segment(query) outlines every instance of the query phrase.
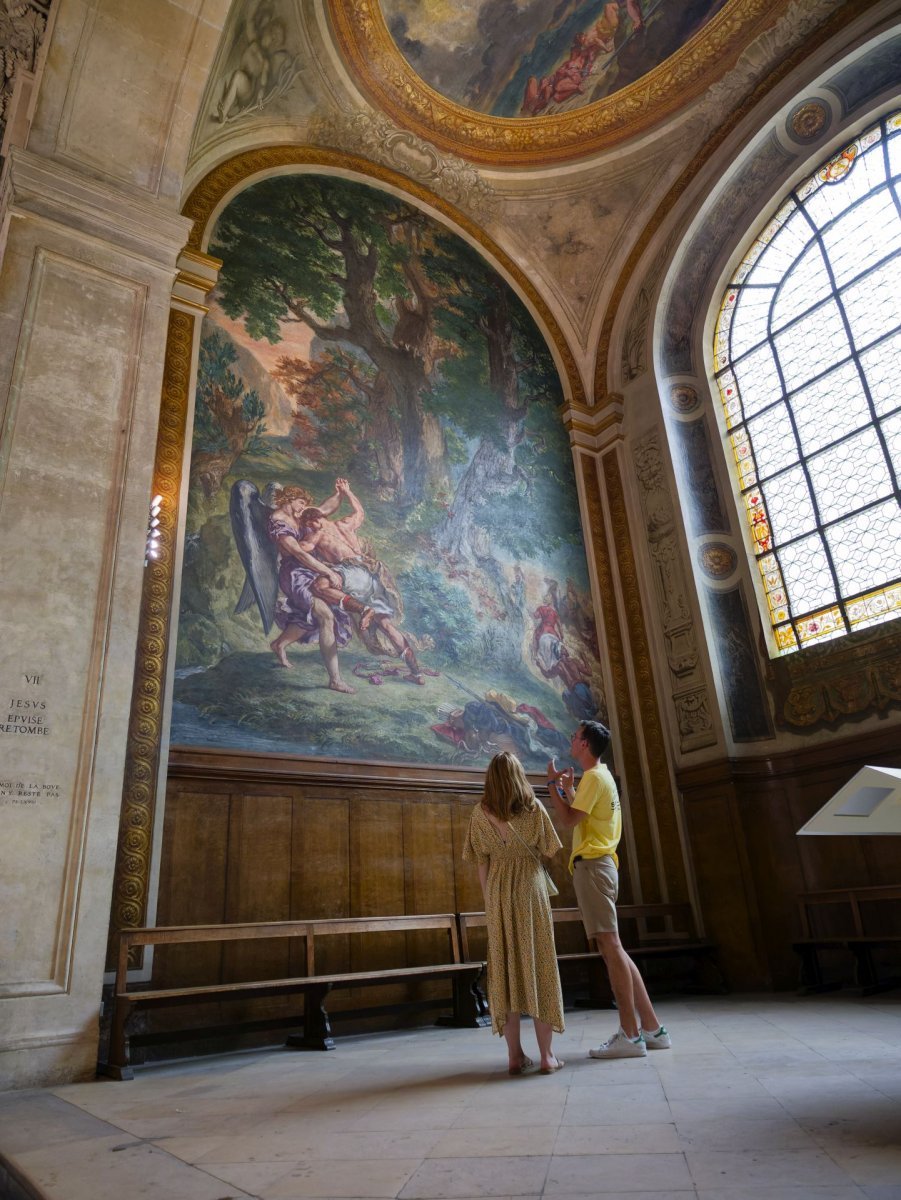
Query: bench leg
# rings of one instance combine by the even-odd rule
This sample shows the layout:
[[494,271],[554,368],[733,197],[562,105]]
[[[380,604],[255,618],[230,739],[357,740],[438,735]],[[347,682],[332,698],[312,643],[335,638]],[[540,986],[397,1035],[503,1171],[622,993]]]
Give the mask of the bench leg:
[[829,983],[824,983],[820,963],[817,946],[808,945],[795,947],[800,959],[800,989],[803,994],[814,994],[841,989],[841,981]]
[[457,1028],[475,1028],[490,1025],[491,1021],[486,999],[479,985],[484,966],[475,978],[456,975],[453,979],[453,1015],[449,1023],[446,1019],[439,1019],[438,1024],[443,1025],[449,1024]]
[[305,989],[304,1030],[302,1035],[290,1035],[286,1040],[286,1045],[293,1048],[316,1050],[331,1050],[336,1047],[331,1035],[331,1028],[324,1002],[331,989],[330,983]]
[[901,978],[890,976],[881,976],[876,966],[871,947],[867,945],[861,945],[851,942],[850,947],[855,957],[855,979],[862,996],[870,996],[884,991],[893,990],[901,985]]
[[108,1061],[100,1067],[101,1073],[117,1080],[129,1080],[134,1078],[129,1059],[129,1043],[128,1024],[134,1006],[114,1000],[111,1024],[110,1041]]
[[711,949],[705,952],[697,959],[699,982],[713,994],[727,994],[729,989],[719,964],[715,951]]

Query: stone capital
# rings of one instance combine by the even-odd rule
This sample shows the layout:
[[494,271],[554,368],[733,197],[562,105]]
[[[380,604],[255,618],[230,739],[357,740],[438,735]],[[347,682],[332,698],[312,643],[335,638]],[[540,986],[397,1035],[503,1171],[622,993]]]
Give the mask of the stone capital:
[[0,183],[0,222],[5,230],[11,217],[42,221],[99,241],[121,252],[168,271],[174,271],[178,255],[187,242],[192,222],[159,202],[131,194],[116,186],[53,160],[12,146]]

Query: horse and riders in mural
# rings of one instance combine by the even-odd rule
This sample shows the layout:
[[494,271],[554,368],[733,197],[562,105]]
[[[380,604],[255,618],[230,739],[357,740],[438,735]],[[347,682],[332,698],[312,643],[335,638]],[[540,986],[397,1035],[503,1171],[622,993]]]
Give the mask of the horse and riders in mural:
[[201,340],[181,588],[172,742],[353,759],[481,765],[499,749],[512,749],[532,767],[565,750],[571,721],[604,715],[603,691],[571,454],[559,412],[563,397],[553,360],[531,317],[505,281],[463,241],[407,203],[366,186],[334,177],[305,174],[271,178],[242,191],[220,216],[210,250],[224,262]]

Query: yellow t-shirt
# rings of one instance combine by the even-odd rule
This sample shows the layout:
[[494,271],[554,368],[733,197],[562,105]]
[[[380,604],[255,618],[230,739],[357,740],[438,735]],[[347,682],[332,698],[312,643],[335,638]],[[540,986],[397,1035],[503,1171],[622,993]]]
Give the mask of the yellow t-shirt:
[[577,855],[588,860],[610,855],[618,869],[618,859],[616,851],[622,832],[621,808],[616,784],[608,768],[601,763],[584,772],[571,807],[588,814],[579,824],[573,827],[573,844],[569,865],[570,873],[573,869],[573,860]]

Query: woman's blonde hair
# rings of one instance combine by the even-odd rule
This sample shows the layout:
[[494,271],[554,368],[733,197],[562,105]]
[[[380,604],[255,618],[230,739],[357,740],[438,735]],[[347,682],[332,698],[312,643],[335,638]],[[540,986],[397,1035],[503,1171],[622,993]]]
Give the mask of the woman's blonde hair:
[[522,765],[516,756],[508,752],[501,752],[492,759],[487,769],[484,793],[482,802],[487,811],[500,820],[507,821],[522,811],[531,811],[535,806],[534,792],[529,784]]

